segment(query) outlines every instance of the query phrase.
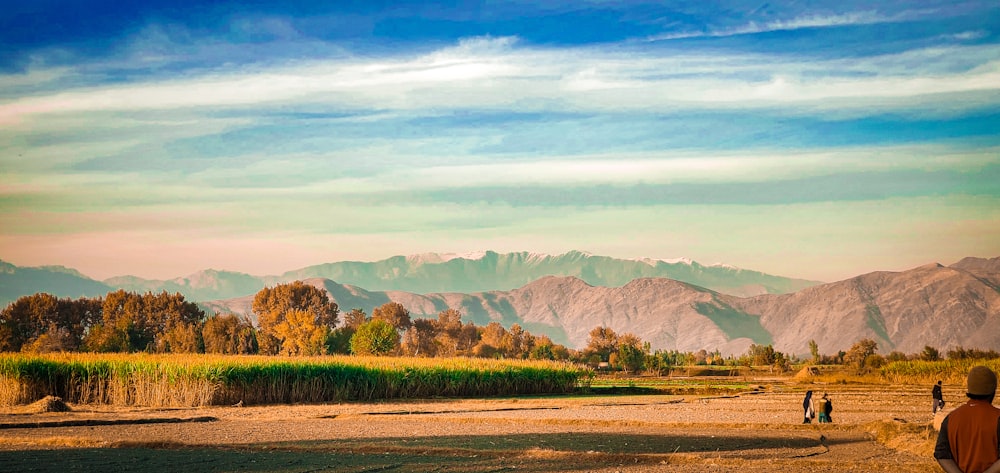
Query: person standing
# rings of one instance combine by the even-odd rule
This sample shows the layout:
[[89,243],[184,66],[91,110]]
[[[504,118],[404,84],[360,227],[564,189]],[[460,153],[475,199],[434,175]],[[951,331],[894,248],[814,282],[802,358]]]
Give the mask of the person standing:
[[813,405],[812,396],[813,392],[810,390],[808,390],[803,401],[804,417],[803,423],[811,423],[811,419],[815,417],[815,411]]
[[936,414],[939,409],[943,409],[944,404],[942,390],[942,381],[938,380],[936,385],[932,388],[933,406],[932,413]]
[[970,400],[953,411],[943,420],[935,446],[934,455],[940,466],[948,473],[1000,473],[1000,410],[992,405],[996,393],[997,377],[993,371],[984,366],[976,366],[970,370],[967,380],[967,396]]
[[827,423],[831,422],[829,415],[832,411],[832,404],[828,398],[828,394],[824,393],[821,398],[816,404],[816,410],[818,413],[819,418],[818,421],[820,423]]

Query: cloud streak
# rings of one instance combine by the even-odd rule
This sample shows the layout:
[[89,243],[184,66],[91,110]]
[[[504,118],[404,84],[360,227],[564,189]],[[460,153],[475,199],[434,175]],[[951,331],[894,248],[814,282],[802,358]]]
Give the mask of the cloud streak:
[[[719,56],[679,55],[669,50],[656,53],[596,48],[552,49],[516,46],[512,38],[477,38],[421,56],[372,59],[321,60],[273,67],[220,70],[177,79],[156,79],[122,85],[96,85],[0,102],[0,122],[10,125],[40,115],[113,111],[202,110],[225,108],[298,106],[320,104],[338,110],[400,110],[513,109],[544,112],[572,111],[585,113],[615,111],[660,112],[695,109],[804,107],[827,110],[845,109],[877,113],[945,102],[954,94],[975,94],[980,107],[996,102],[1000,83],[1000,58],[995,48],[954,46],[950,48],[908,52],[905,58],[895,55],[873,57],[857,61],[798,59],[761,55]],[[935,57],[964,57],[966,62],[950,72],[921,66],[920,58]]]

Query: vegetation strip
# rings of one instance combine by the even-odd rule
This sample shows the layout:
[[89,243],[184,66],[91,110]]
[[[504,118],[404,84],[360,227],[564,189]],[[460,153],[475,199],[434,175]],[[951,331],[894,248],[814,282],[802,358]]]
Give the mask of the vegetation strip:
[[409,398],[505,396],[572,393],[582,378],[590,378],[589,370],[568,363],[537,360],[498,360],[463,358],[438,359],[348,356],[301,357],[115,354],[50,354],[46,355],[0,354],[0,405],[27,404],[48,395],[56,396],[71,403],[161,407],[166,406],[247,405],[356,401]]
[[209,422],[219,421],[218,417],[202,416],[201,417],[183,418],[150,418],[103,420],[99,419],[84,419],[53,421],[23,422],[21,423],[0,423],[0,429],[43,428],[93,426],[122,425],[157,424],[164,423],[186,423]]

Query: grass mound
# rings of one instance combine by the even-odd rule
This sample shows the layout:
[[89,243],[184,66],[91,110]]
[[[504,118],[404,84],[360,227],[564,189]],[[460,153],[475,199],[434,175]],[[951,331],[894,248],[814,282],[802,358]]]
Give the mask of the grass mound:
[[866,430],[881,444],[898,451],[903,451],[926,457],[932,456],[938,432],[929,424],[909,423],[902,419],[891,419],[883,421],[876,421],[865,425]]
[[60,397],[52,396],[45,396],[45,397],[35,402],[28,406],[28,411],[37,413],[58,412],[68,412],[72,410]]

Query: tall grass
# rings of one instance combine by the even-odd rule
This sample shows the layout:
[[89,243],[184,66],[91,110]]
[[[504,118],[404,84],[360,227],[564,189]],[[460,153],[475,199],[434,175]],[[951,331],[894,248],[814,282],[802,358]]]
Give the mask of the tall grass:
[[66,354],[44,355],[0,354],[0,405],[14,405],[28,403],[47,395],[59,396],[68,402],[125,406],[195,406],[232,404],[241,401],[248,404],[296,403],[436,397],[470,397],[562,393],[571,392],[581,379],[590,376],[590,371],[570,364],[540,361],[518,361],[459,358],[436,359],[338,356],[331,357],[290,358],[247,356],[113,354]]
[[1000,359],[984,360],[963,359],[953,360],[949,359],[940,361],[921,361],[917,360],[892,362],[880,368],[880,374],[887,382],[898,384],[932,384],[939,380],[952,384],[964,385],[969,371],[973,367],[979,365],[987,366],[995,372],[1000,373]]

